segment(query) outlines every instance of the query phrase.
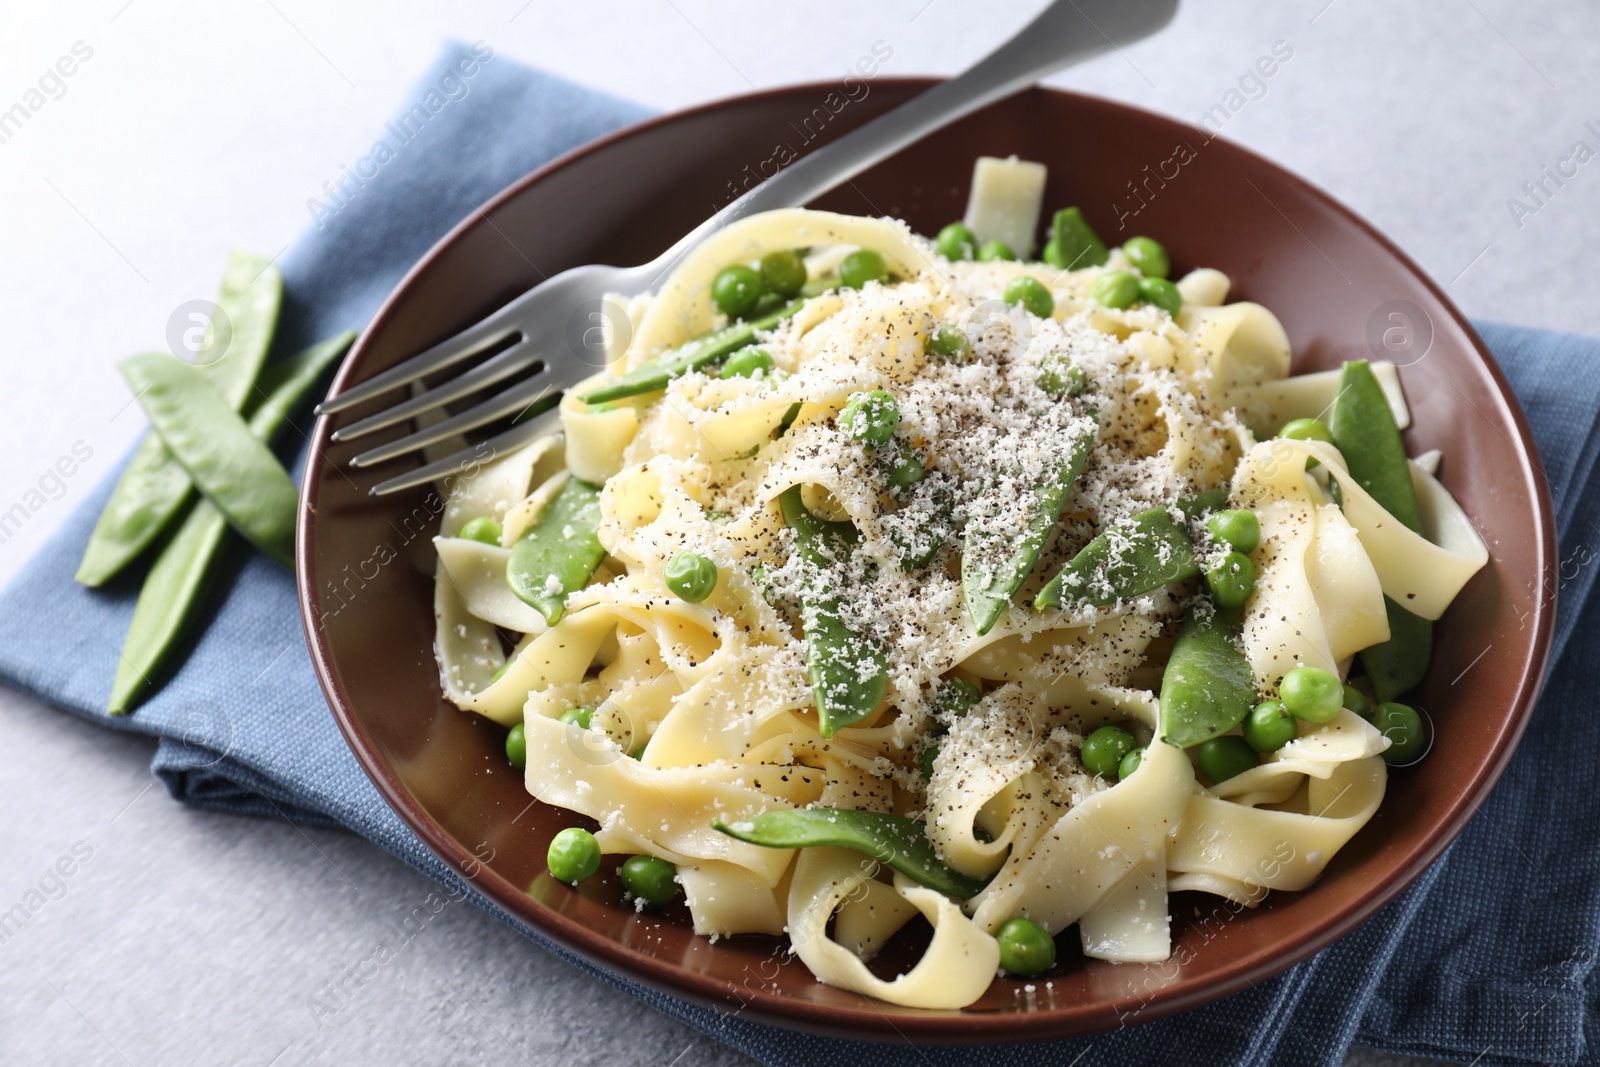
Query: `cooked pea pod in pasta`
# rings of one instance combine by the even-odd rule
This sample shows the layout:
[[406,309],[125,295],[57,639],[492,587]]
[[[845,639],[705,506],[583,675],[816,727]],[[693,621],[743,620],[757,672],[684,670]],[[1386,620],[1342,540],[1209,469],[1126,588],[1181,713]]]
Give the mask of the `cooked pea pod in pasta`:
[[714,829],[743,841],[769,848],[844,847],[869,855],[915,881],[958,900],[970,899],[983,889],[985,882],[959,874],[940,861],[928,842],[921,822],[893,814],[845,809],[813,808],[770,811],[735,823],[713,822]]
[[[838,598],[843,591],[816,591],[802,597],[801,612],[807,655],[807,665],[819,718],[820,730],[824,738],[871,715],[882,699],[886,688],[885,653],[877,641],[854,632],[841,616]],[[785,522],[795,531],[800,552],[818,566],[824,568],[847,555],[860,537],[851,523],[819,520],[803,504],[800,486],[792,486],[778,497]]]
[[[1392,411],[1381,387],[1366,361],[1354,361],[1344,364],[1329,429],[1351,475],[1383,508],[1413,531],[1421,530],[1421,519],[1408,461]],[[1421,683],[1427,672],[1432,652],[1432,623],[1411,613],[1390,598],[1384,597],[1391,638],[1362,651],[1361,657],[1379,703],[1391,700]]]
[[969,522],[963,547],[962,594],[976,633],[983,636],[993,627],[1030,574],[1042,548],[1055,529],[1061,513],[1076,486],[1097,435],[1092,430],[1080,432],[1072,444],[1069,456],[1034,489],[1029,506],[1020,519],[1020,529],[1003,530],[995,525],[980,526]]
[[600,488],[570,476],[536,518],[535,522],[511,549],[506,572],[507,580],[516,596],[540,612],[551,625],[558,621],[564,611],[567,595],[583,586],[605,555],[596,533],[601,519]]
[[1196,575],[1199,570],[1186,525],[1189,519],[1221,506],[1227,499],[1227,490],[1214,490],[1178,503],[1176,507],[1184,521],[1175,520],[1170,506],[1156,506],[1097,535],[1036,595],[1035,608],[1059,607],[1069,603],[1084,603],[1096,606],[1108,605]]
[[790,302],[756,319],[736,322],[712,330],[628,372],[610,383],[588,392],[581,397],[584,403],[593,405],[660,391],[674,378],[703,368],[754,342],[758,332],[771,329],[800,310],[804,303],[803,299]]
[[1054,252],[1049,261],[1054,265],[1067,269],[1104,266],[1110,254],[1104,243],[1088,223],[1078,207],[1069,207],[1056,212],[1052,223]]
[[1184,624],[1166,664],[1161,683],[1159,737],[1180,748],[1188,748],[1222,734],[1239,724],[1257,701],[1250,666],[1238,646],[1236,633],[1216,615],[1206,618],[1191,617]]

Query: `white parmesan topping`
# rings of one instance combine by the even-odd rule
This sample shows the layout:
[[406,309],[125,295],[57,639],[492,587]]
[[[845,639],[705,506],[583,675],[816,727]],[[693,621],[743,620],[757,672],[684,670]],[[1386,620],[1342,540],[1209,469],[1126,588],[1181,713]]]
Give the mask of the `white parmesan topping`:
[[[914,759],[933,739],[932,695],[943,677],[999,639],[1024,678],[1046,683],[1066,673],[1085,684],[1126,685],[1150,640],[1182,605],[1163,590],[1105,609],[1032,610],[1031,597],[1086,542],[1116,521],[1222,483],[1230,466],[1228,425],[1198,400],[1199,386],[1175,367],[1152,362],[1148,354],[1183,337],[1163,311],[1139,307],[1112,321],[1085,297],[1093,272],[1057,276],[1055,317],[1041,318],[997,299],[1007,280],[1030,268],[1018,263],[948,263],[913,279],[817,297],[833,311],[827,317],[801,315],[761,337],[779,372],[729,381],[702,371],[673,380],[623,457],[651,471],[651,505],[669,508],[677,498],[699,518],[675,544],[650,543],[649,553],[663,560],[680,547],[699,553],[735,573],[759,575],[760,612],[776,611],[762,641],[794,642],[795,663],[805,662],[801,636],[826,604],[859,639],[831,649],[844,689],[877,676],[879,649],[886,660],[886,709],[874,718],[906,759],[863,764],[863,771],[915,796],[925,788]],[[988,638],[976,637],[960,590],[963,569],[992,578],[1045,504],[1043,495],[1069,467],[1076,440],[1095,437],[1085,468],[1021,594]],[[1077,761],[1082,721],[1068,708],[1038,723],[1026,758],[996,739],[1004,718],[975,717],[991,731],[968,741],[959,723],[946,742],[968,764],[1027,758],[1045,773],[1054,803],[1071,805],[1095,789]],[[774,498],[797,483],[816,517],[854,526],[855,543],[820,547],[821,559],[810,559],[778,517]],[[877,388],[893,395],[899,419],[892,443],[871,449],[840,427],[839,412],[851,397]],[[945,359],[927,350],[927,337],[940,325],[964,330],[971,348],[965,359]],[[897,485],[891,472],[914,456],[926,472],[920,480]],[[995,547],[984,557],[962,558],[966,537]],[[1174,420],[1182,420],[1187,454],[1173,453]],[[1062,380],[1075,375],[1084,385],[1078,396],[1064,395]],[[1062,645],[1063,627],[1087,627],[1081,637]],[[783,418],[797,406],[799,416],[780,434]]]

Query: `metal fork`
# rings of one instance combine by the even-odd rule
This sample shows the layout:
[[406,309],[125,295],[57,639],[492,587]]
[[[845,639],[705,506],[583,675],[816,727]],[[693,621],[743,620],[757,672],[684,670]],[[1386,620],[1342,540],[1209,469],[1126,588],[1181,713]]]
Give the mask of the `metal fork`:
[[[458,376],[333,432],[333,441],[346,442],[410,419],[418,419],[416,432],[353,457],[350,465],[362,468],[404,456],[510,416],[517,417],[512,427],[477,445],[380,482],[369,491],[375,496],[403,490],[447,474],[468,461],[515,448],[554,429],[561,392],[594,373],[595,365],[570,352],[564,340],[568,310],[586,304],[596,305],[604,293],[635,295],[654,287],[688,251],[729,223],[749,213],[804,204],[951,122],[1030,86],[1049,73],[1148,36],[1169,23],[1178,0],[1055,0],[1022,30],[974,66],[793,163],[714,214],[654,260],[634,267],[583,265],[551,277],[471,327],[318,405],[318,414],[335,413],[411,383],[508,341],[511,345]],[[440,407],[518,375],[526,375],[511,387],[455,415],[441,418]]]

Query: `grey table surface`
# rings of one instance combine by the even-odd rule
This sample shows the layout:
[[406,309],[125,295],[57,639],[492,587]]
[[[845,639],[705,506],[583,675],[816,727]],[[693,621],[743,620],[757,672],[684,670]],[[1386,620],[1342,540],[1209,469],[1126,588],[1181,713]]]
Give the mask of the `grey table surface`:
[[[0,111],[12,106],[65,54],[91,54],[0,147],[0,201],[6,205],[0,290],[10,340],[0,359],[0,501],[16,501],[57,457],[81,440],[94,455],[61,495],[0,543],[0,579],[11,575],[142,431],[111,360],[161,341],[170,310],[211,290],[227,247],[282,250],[309,221],[305,203],[359,151],[445,37],[489,41],[499,53],[664,110],[784,82],[837,78],[877,41],[893,49],[885,74],[950,73],[975,59],[1030,16],[1038,1],[897,0],[870,6],[836,0],[754,9],[694,0],[489,1],[451,10],[419,0],[330,4],[299,0],[188,6],[169,0],[93,0],[82,5],[2,5]],[[108,732],[0,690],[0,909],[21,898],[62,855],[81,860],[59,895],[0,947],[0,1062],[95,1064],[489,1063],[732,1064],[750,1061],[567,968],[472,908],[451,904],[404,942],[397,924],[427,901],[431,883],[363,841],[337,832],[193,811],[172,803],[147,772],[151,742]],[[1600,150],[1600,16],[1592,6],[1458,0],[1400,5],[1381,0],[1190,0],[1166,34],[1052,79],[1051,83],[1125,100],[1193,122],[1223,104],[1223,132],[1316,182],[1390,234],[1472,315],[1600,335],[1588,258],[1600,209],[1600,162],[1580,166],[1558,185],[1544,176],[1583,143]],[[1253,79],[1252,67],[1280,41],[1293,52],[1270,79]],[[1417,1063],[1355,1049],[1352,1064]],[[384,966],[364,964],[385,943]]]

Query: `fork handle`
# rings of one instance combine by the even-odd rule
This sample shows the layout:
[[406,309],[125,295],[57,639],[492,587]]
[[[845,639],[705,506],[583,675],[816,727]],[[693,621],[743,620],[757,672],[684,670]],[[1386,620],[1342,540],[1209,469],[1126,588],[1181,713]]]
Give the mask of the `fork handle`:
[[1166,26],[1176,10],[1178,0],[1055,0],[1024,28],[965,73],[933,86],[914,98],[839,138],[824,149],[800,158],[739,197],[684,236],[656,261],[661,264],[672,262],[735,219],[761,211],[802,205],[871,167],[927,135],[987,105],[1029,87],[1047,74],[1142,38]]

